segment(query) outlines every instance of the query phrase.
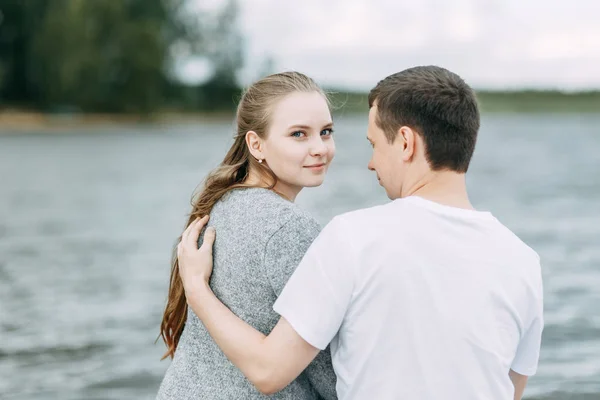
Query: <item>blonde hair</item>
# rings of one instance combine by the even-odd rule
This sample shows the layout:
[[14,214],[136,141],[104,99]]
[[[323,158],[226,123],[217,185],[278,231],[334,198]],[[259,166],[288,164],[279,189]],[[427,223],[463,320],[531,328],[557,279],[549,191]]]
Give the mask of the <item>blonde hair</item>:
[[[198,217],[204,216],[210,213],[215,203],[226,193],[234,188],[249,187],[245,182],[251,169],[258,172],[270,183],[269,189],[273,189],[278,179],[268,167],[258,162],[251,154],[246,144],[245,138],[247,131],[255,131],[260,138],[266,138],[275,104],[287,95],[297,92],[318,92],[328,99],[323,90],[310,78],[298,72],[285,72],[268,76],[256,82],[246,89],[238,105],[236,114],[237,130],[233,144],[219,166],[208,174],[201,190],[192,201],[192,209],[186,227]],[[187,314],[187,304],[182,282],[179,273],[179,267],[175,247],[173,254],[168,300],[165,308],[161,325],[160,335],[168,348],[162,359],[169,357],[173,358],[186,322]],[[177,243],[181,240],[180,236]]]

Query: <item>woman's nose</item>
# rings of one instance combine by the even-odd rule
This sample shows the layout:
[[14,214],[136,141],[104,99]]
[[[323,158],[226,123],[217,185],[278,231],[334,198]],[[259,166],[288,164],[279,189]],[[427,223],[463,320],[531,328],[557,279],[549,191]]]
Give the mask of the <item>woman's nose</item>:
[[312,141],[311,145],[310,154],[314,156],[321,156],[327,153],[327,147],[324,141],[321,137],[319,137]]

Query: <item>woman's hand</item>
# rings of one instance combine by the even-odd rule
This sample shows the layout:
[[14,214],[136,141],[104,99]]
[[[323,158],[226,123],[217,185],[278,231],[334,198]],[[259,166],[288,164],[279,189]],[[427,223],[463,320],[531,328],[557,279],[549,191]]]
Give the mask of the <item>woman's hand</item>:
[[215,230],[211,227],[207,228],[204,235],[202,247],[198,248],[198,241],[200,233],[208,221],[209,216],[207,215],[192,222],[183,233],[181,240],[177,247],[177,254],[179,266],[179,271],[186,294],[195,292],[195,290],[204,287],[208,287],[209,280],[212,273],[213,263],[213,256],[212,254],[215,237]]

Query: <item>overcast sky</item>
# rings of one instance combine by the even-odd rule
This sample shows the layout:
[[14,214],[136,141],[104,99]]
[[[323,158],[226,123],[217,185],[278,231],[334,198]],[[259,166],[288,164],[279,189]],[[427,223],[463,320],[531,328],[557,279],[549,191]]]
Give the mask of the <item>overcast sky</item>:
[[[240,77],[244,84],[257,78],[267,57],[272,56],[275,61],[274,70],[297,70],[305,73],[327,86],[367,90],[387,75],[415,65],[436,64],[458,73],[473,86],[480,88],[524,88],[600,89],[600,0],[412,0],[304,0],[296,2],[281,0],[243,0],[240,24],[247,43],[246,67]],[[196,81],[207,75],[207,66],[200,62],[189,62],[182,68],[184,77]],[[189,0],[201,7],[214,7],[222,4],[222,0]]]

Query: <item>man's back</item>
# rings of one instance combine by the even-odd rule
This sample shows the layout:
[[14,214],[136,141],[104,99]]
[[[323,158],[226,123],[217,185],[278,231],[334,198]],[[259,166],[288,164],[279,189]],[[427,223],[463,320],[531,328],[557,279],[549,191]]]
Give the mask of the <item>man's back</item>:
[[[313,346],[322,348],[330,339],[334,366],[338,380],[337,388],[340,399],[385,398],[480,399],[512,399],[514,389],[508,375],[510,368],[523,375],[533,375],[537,366],[542,326],[542,288],[539,256],[488,213],[449,207],[417,197],[407,197],[386,205],[349,213],[335,218],[316,240],[275,305],[275,309]],[[312,287],[316,306],[320,311],[319,320],[332,321],[330,327],[311,328],[310,317],[289,304],[297,287]],[[316,273],[325,275],[332,284],[320,287],[325,280],[308,282]]]

